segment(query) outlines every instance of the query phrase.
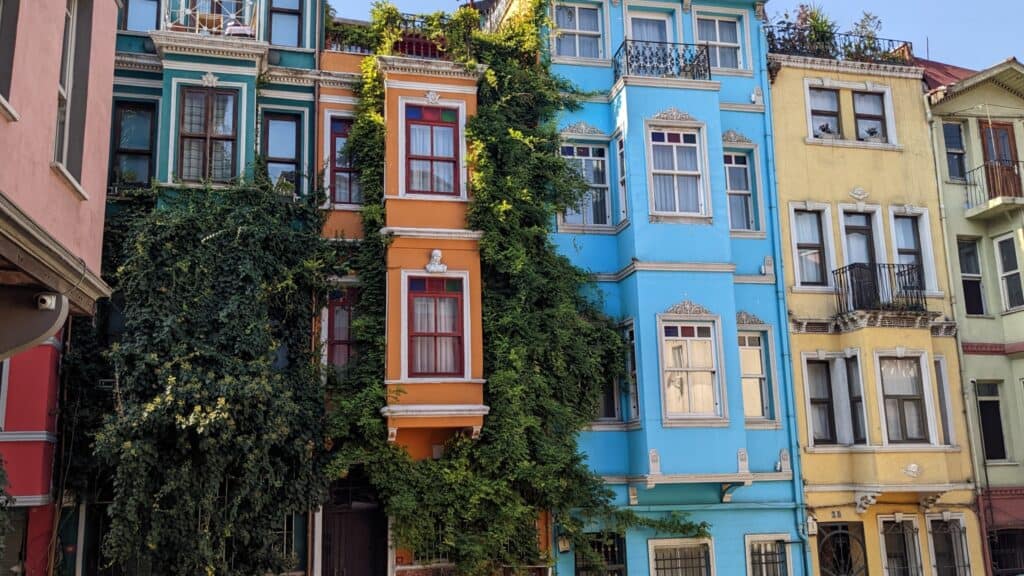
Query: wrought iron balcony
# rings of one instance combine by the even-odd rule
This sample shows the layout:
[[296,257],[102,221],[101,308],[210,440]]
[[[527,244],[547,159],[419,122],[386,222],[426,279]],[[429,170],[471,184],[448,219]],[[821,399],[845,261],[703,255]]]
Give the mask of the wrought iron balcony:
[[1024,186],[1022,186],[1022,176],[1024,176],[1024,162],[1007,160],[987,161],[966,174],[967,188],[965,192],[965,205],[968,210],[988,204],[990,200],[1003,198],[1018,199],[1018,203],[1024,203]]
[[[432,36],[431,27],[431,22],[427,17],[410,14],[403,14],[400,24],[401,36],[394,45],[394,52],[401,55],[418,58],[439,59],[446,59],[447,55],[444,49],[445,43],[443,38],[437,39]],[[371,54],[374,47],[355,44],[350,40],[350,35],[346,34],[346,28],[369,25],[359,22],[346,21],[342,23],[340,28],[327,32],[326,41],[327,50],[363,54]],[[440,23],[444,23],[446,19],[442,18]]]
[[188,32],[199,34],[246,38],[259,38],[259,17],[263,8],[261,0],[171,0],[163,3],[163,29],[171,31]]
[[808,28],[791,25],[766,26],[766,32],[770,53],[837,60],[901,65],[910,66],[914,65],[912,43],[908,41],[889,39],[845,33],[822,33]]
[[860,311],[926,312],[925,289],[923,272],[917,265],[905,264],[876,264],[856,263],[833,271],[836,289],[837,313],[842,314]]
[[708,46],[703,45],[648,41],[625,40],[616,52],[613,60],[615,80],[627,76],[641,76],[661,78],[672,78],[698,80],[711,80]]

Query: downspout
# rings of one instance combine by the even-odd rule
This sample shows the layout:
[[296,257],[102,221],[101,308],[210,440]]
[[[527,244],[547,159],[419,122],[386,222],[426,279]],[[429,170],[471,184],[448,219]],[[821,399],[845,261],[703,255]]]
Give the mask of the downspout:
[[761,87],[765,108],[764,118],[766,150],[766,162],[769,175],[765,180],[769,189],[766,196],[769,200],[769,213],[777,215],[775,219],[766,218],[767,225],[772,227],[772,242],[774,257],[775,284],[783,379],[790,385],[778,387],[785,398],[785,415],[793,479],[792,483],[796,504],[794,512],[798,536],[803,548],[802,555],[805,575],[810,576],[813,572],[809,536],[807,532],[807,508],[804,499],[801,455],[798,441],[792,360],[789,337],[789,325],[783,262],[783,249],[781,241],[781,218],[778,200],[778,187],[775,156],[771,89],[768,68],[768,46],[762,23],[759,39],[762,53],[766,56],[761,59]]
[[[942,240],[946,249],[944,249],[950,307],[954,318],[956,317],[957,298],[955,288],[956,282],[950,254],[953,246],[948,240],[949,232],[943,191],[938,136],[941,131],[935,127],[942,121],[932,115],[929,97],[933,92],[927,92],[922,96],[932,144],[933,161],[936,189],[938,193],[940,224]],[[968,406],[971,401],[970,387],[966,384],[970,382],[965,368],[963,347],[958,325],[957,334],[955,338],[962,398],[961,410],[966,426],[967,437],[962,441],[962,446],[967,448],[970,455],[971,468],[975,486],[975,495],[978,508],[977,512],[980,522],[985,512],[981,509],[983,505],[986,511],[990,507],[983,502],[978,462],[972,450],[972,420]],[[989,573],[991,563],[988,546],[983,544],[982,551],[985,564],[985,572]],[[987,468],[985,468],[986,483],[987,487]],[[982,538],[987,538],[987,534],[982,533]]]

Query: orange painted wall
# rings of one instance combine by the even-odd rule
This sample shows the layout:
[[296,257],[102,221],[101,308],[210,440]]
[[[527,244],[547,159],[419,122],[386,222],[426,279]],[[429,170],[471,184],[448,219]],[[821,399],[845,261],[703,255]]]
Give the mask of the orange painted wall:
[[[316,151],[318,173],[323,173],[328,186],[332,185],[329,172],[331,157],[329,115],[336,115],[354,117],[356,109],[354,91],[349,87],[339,87],[344,84],[350,86],[358,82],[361,77],[361,63],[364,57],[359,55],[333,52],[324,52],[321,56],[321,70],[330,73],[321,88],[320,99],[318,103]],[[348,209],[329,209],[323,231],[323,236],[329,238],[363,238],[360,211]]]

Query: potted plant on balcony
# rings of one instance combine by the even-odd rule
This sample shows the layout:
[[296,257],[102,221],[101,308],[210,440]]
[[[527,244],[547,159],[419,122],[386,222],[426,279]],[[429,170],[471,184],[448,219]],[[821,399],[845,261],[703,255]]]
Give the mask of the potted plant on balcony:
[[861,140],[867,142],[883,143],[886,142],[886,138],[878,128],[874,127],[870,127],[865,130],[863,135],[861,136]]

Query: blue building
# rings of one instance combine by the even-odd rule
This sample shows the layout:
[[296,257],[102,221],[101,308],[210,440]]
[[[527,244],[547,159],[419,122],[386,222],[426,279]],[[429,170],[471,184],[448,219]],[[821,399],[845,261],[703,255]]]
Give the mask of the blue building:
[[[596,278],[607,313],[620,320],[625,337],[633,345],[629,380],[607,384],[600,417],[580,439],[591,464],[613,490],[618,505],[652,516],[678,511],[710,524],[710,538],[688,539],[641,530],[605,537],[599,546],[611,570],[617,575],[799,575],[808,573],[787,344],[787,323],[774,186],[771,111],[764,33],[764,3],[750,0],[662,1],[642,0],[554,2],[549,47],[554,71],[593,95],[561,119],[562,154],[581,167],[592,188],[580,207],[558,216],[554,239],[561,251]],[[557,553],[559,574],[586,573],[571,551]]]

